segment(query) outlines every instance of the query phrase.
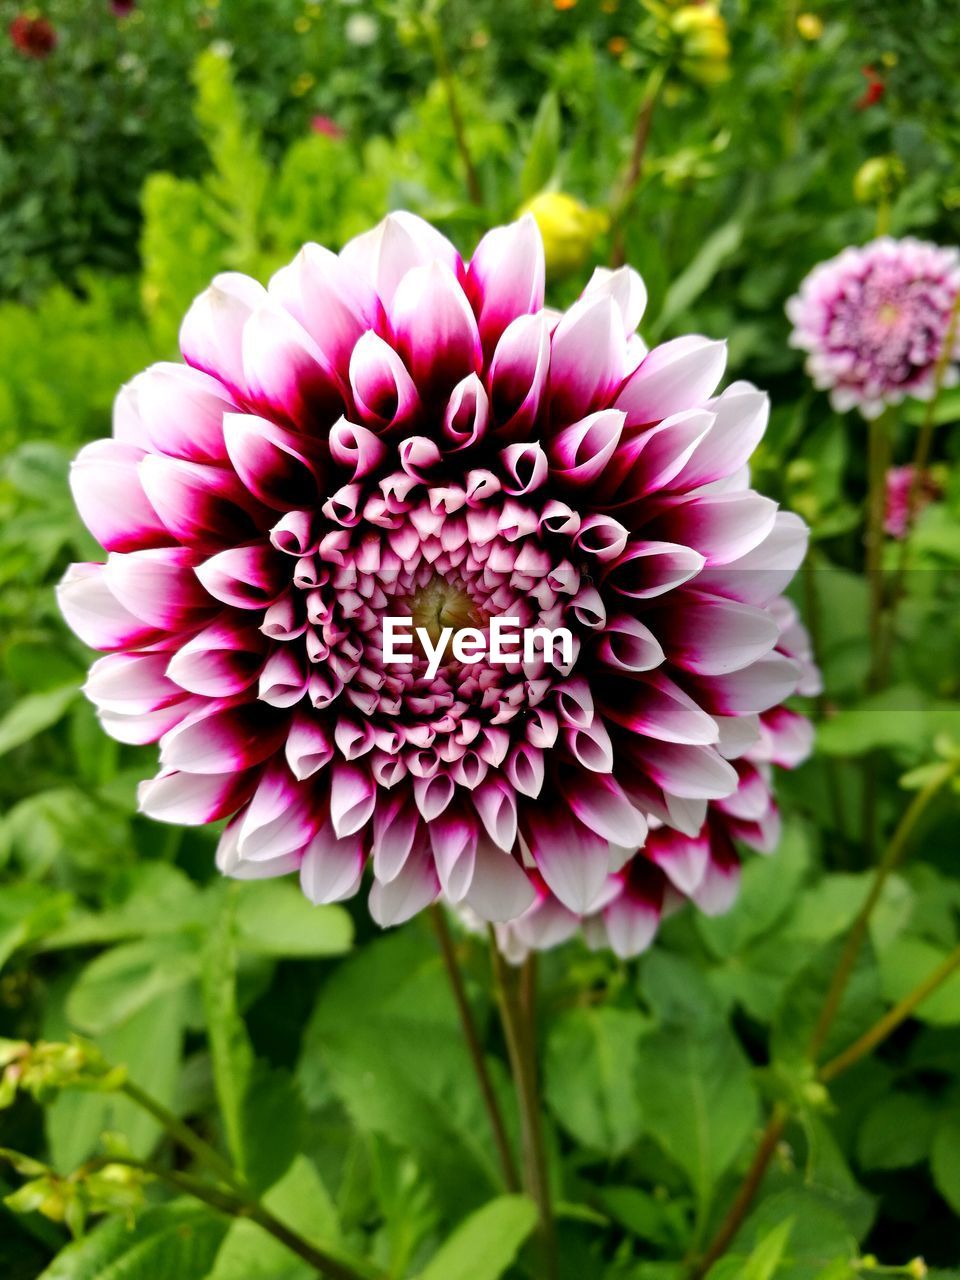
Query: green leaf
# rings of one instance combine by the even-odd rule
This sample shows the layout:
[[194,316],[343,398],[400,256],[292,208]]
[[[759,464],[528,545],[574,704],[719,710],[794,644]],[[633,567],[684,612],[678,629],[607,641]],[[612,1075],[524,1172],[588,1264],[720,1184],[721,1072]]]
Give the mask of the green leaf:
[[934,1137],[931,1154],[931,1168],[935,1185],[940,1193],[955,1212],[960,1214],[960,1112],[954,1111],[942,1118]]
[[[776,1063],[801,1063],[805,1061],[807,1048],[822,1009],[823,1001],[839,959],[843,941],[838,938],[813,953],[809,963],[800,970],[787,987],[775,1018],[771,1043],[772,1055]],[[853,1041],[882,1015],[884,1008],[877,969],[872,947],[866,944],[861,950],[822,1052],[822,1058],[827,1059]]]
[[[66,1091],[43,1111],[53,1165],[61,1172],[70,1172],[97,1150],[103,1132],[114,1131],[123,1133],[135,1157],[148,1158],[161,1134],[160,1126],[151,1116],[121,1094]],[[131,1079],[167,1107],[174,1106],[178,1088],[185,1017],[185,993],[182,988],[160,996],[131,1016],[127,1021],[99,1036],[97,1044],[111,1063],[125,1065]],[[69,1028],[54,1016],[43,1027],[48,1038],[63,1039]]]
[[0,969],[16,950],[43,937],[50,930],[56,927],[66,915],[72,902],[70,895],[56,893],[43,886],[26,883],[5,886],[0,894]]
[[744,224],[742,216],[738,215],[715,230],[702,243],[693,259],[668,288],[661,310],[650,330],[650,337],[657,340],[668,328],[672,321],[688,309],[708,287],[723,265],[739,248],[743,238]]
[[931,701],[925,693],[911,686],[902,685],[882,691],[862,701],[859,706],[837,712],[818,726],[817,747],[824,755],[857,757],[880,748],[901,749],[914,753],[924,752],[938,734],[945,732],[960,738],[960,708],[955,703]]
[[208,1038],[212,1060],[215,1089],[229,1149],[236,1167],[245,1175],[248,1165],[243,1118],[245,1103],[254,1067],[253,1050],[237,1005],[237,963],[235,929],[236,897],[231,884],[221,896],[221,907],[213,922],[203,954],[202,975],[202,991]]
[[860,1166],[867,1170],[885,1170],[907,1168],[921,1163],[928,1158],[936,1119],[934,1108],[929,1099],[919,1094],[893,1093],[879,1098],[863,1118],[857,1137],[857,1159]]
[[[306,1156],[299,1155],[282,1179],[265,1192],[263,1200],[267,1207],[285,1223],[318,1247],[335,1255],[342,1246],[335,1205],[315,1166]],[[240,1220],[232,1223],[207,1280],[312,1280],[317,1275],[314,1268],[296,1257],[284,1246],[253,1223]]]
[[73,682],[52,689],[28,695],[13,706],[0,721],[0,756],[22,745],[58,722],[79,694],[79,683]]
[[[450,1219],[460,1218],[501,1185],[495,1150],[444,969],[434,941],[423,928],[416,925],[376,938],[339,965],[322,990],[304,1037],[298,1074],[307,1106],[316,1109],[338,1098],[361,1133],[378,1135],[411,1154],[430,1182],[436,1199]],[[501,1064],[491,1059],[488,1063],[496,1087],[506,1092]],[[510,1106],[504,1099],[504,1110],[509,1122]]]
[[192,1203],[177,1202],[148,1210],[131,1227],[123,1218],[112,1218],[100,1224],[85,1238],[63,1249],[37,1280],[146,1280],[187,1280],[206,1276],[227,1230],[227,1221]]
[[559,157],[560,131],[561,125],[559,103],[554,91],[548,91],[541,100],[533,124],[529,142],[520,177],[520,193],[523,201],[529,200],[548,185],[556,170]]
[[718,958],[725,958],[737,954],[751,941],[772,929],[795,901],[801,883],[809,868],[809,837],[805,827],[796,821],[786,824],[775,858],[756,858],[748,860],[743,870],[740,894],[732,909],[724,915],[712,917],[697,913],[696,926],[705,943]]
[[349,914],[341,906],[314,906],[294,884],[280,880],[267,880],[241,884],[237,895],[236,924],[236,944],[244,950],[275,957],[307,957],[337,955],[347,952],[352,945],[353,925]]
[[165,992],[179,989],[196,978],[199,971],[199,957],[192,940],[181,936],[161,937],[118,946],[99,955],[82,970],[67,999],[67,1012],[72,1023],[83,1032],[96,1036],[121,1023]]
[[[892,1002],[901,1001],[942,964],[949,954],[947,950],[916,936],[904,935],[894,939],[879,957],[880,972],[884,995]],[[955,972],[938,988],[918,1005],[912,1016],[933,1025],[948,1026],[960,1023],[960,972]]]
[[48,950],[107,943],[124,939],[178,932],[190,926],[205,926],[209,918],[209,903],[195,884],[179,869],[164,863],[146,862],[131,867],[124,881],[126,892],[117,905],[106,905],[98,912],[80,913],[43,939],[40,949]]
[[635,1083],[639,1041],[650,1022],[636,1011],[601,1007],[572,1010],[554,1022],[549,1034],[544,1068],[546,1099],[560,1124],[580,1142],[612,1157],[622,1154],[632,1146],[641,1133],[641,1106]]
[[771,1229],[760,1241],[745,1260],[735,1262],[737,1270],[731,1272],[729,1263],[725,1266],[723,1262],[716,1265],[708,1273],[710,1280],[720,1280],[724,1276],[731,1277],[735,1275],[738,1280],[771,1280],[778,1271],[795,1224],[795,1219],[790,1217]]
[[636,1080],[643,1106],[645,1126],[688,1177],[702,1214],[709,1207],[718,1178],[729,1168],[753,1130],[757,1120],[758,1108],[750,1067],[736,1038],[725,1024],[705,1025],[689,1022],[682,1025],[668,1025],[642,1039]]
[[536,1222],[536,1208],[526,1196],[510,1195],[492,1200],[461,1223],[453,1235],[441,1246],[418,1280],[498,1280],[513,1262],[520,1248],[532,1231]]

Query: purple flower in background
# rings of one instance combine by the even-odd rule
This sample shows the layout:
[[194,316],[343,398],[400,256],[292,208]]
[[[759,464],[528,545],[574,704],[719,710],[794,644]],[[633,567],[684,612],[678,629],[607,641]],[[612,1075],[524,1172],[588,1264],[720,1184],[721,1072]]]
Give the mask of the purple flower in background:
[[110,6],[113,13],[119,17],[124,17],[129,15],[136,7],[136,0],[110,0]]
[[[238,273],[222,274],[193,304],[180,330],[184,364],[156,364],[120,391],[112,436],[82,449],[71,476],[82,518],[108,552],[106,563],[73,565],[60,587],[61,608],[76,633],[107,655],[94,664],[86,687],[106,730],[125,743],[160,742],[160,773],[140,788],[141,811],[159,820],[198,825],[229,817],[216,858],[225,874],[249,878],[295,873],[315,903],[351,897],[371,867],[370,910],[381,925],[401,922],[440,896],[490,921],[511,921],[531,910],[543,888],[577,918],[610,911],[612,875],[626,895],[667,898],[668,881],[709,906],[727,901],[735,860],[728,842],[706,839],[697,878],[671,860],[670,836],[698,839],[707,822],[773,835],[766,772],[781,759],[769,717],[804,735],[777,707],[806,681],[806,642],[781,594],[805,554],[805,524],[749,488],[747,461],[767,425],[767,396],[741,381],[717,393],[726,358],[723,342],[684,336],[648,351],[636,333],[647,295],[635,271],[599,271],[565,314],[544,308],[544,249],[533,217],[488,232],[466,264],[445,236],[414,215],[397,212],[335,253],[311,243],[265,287]],[[466,626],[488,640],[498,619],[515,619],[524,636],[565,627],[571,648],[429,663],[427,640]],[[422,625],[425,639],[404,666],[389,661],[388,617]]]
[[[899,403],[906,395],[928,400],[934,391],[936,367],[951,329],[951,319],[960,286],[960,252],[909,238],[898,240],[882,237],[861,248],[848,248],[836,257],[813,268],[787,306],[787,315],[794,325],[790,344],[807,352],[806,368],[818,389],[829,390],[832,406],[840,413],[857,407],[868,420],[879,416],[886,405]],[[960,337],[954,332],[948,360],[960,359]],[[954,385],[958,375],[953,362],[946,370],[943,385]]]
[[[915,480],[916,468],[910,465],[889,468],[886,474],[884,528],[888,535],[900,540],[906,537],[919,512],[942,494],[942,488],[928,470],[924,472]],[[911,504],[911,489],[914,490]]]

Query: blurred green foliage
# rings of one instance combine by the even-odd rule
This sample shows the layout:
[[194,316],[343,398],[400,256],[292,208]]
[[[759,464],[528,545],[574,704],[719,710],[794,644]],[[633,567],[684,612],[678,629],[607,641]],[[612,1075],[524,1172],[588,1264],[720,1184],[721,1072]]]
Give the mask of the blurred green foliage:
[[[0,59],[0,391],[0,1033],[18,1041],[83,1036],[235,1163],[273,1211],[325,1249],[370,1262],[387,1276],[479,1280],[536,1275],[529,1203],[502,1195],[494,1152],[436,947],[424,922],[377,937],[362,906],[309,909],[291,884],[223,884],[212,871],[212,833],[161,828],[136,816],[134,790],[155,754],[107,740],[78,691],[89,656],[58,619],[50,588],[67,562],[99,553],[72,511],[65,473],[79,442],[106,432],[115,389],[151,360],[174,355],[180,316],[216,270],[240,269],[265,279],[309,238],[336,247],[396,206],[429,216],[468,253],[480,234],[543,188],[564,190],[600,210],[615,202],[653,54],[651,13],[635,0],[449,0],[441,20],[484,202],[471,202],[444,92],[413,0],[369,4],[192,0],[139,4],[118,18],[105,0],[46,5],[61,39],[48,60],[28,60],[4,43]],[[950,50],[957,23],[937,5],[818,4],[820,31],[774,0],[731,0],[732,77],[713,87],[671,82],[654,117],[644,176],[623,220],[627,259],[644,274],[652,299],[642,333],[651,341],[692,329],[729,338],[731,372],[771,388],[774,416],[755,463],[756,483],[812,522],[813,550],[798,589],[826,678],[816,759],[779,785],[788,824],[777,856],[747,861],[739,904],[720,920],[683,913],[667,922],[653,955],[627,966],[572,945],[542,958],[541,1062],[564,1280],[674,1280],[716,1227],[748,1163],[763,1109],[785,1097],[798,1106],[755,1207],[713,1280],[854,1280],[876,1253],[893,1266],[923,1253],[942,1279],[960,1274],[960,978],[945,984],[878,1054],[820,1093],[802,1075],[801,1050],[843,937],[867,893],[860,758],[874,751],[886,834],[909,799],[897,779],[929,764],[945,737],[960,740],[960,484],[956,393],[941,399],[934,450],[945,483],[915,529],[890,689],[864,699],[866,587],[861,575],[865,429],[811,392],[786,341],[783,303],[812,263],[872,234],[876,210],[853,200],[853,175],[873,155],[899,154],[905,178],[889,212],[891,231],[957,241],[960,161]],[[134,1228],[101,1184],[88,1207],[103,1219],[72,1245],[61,1223],[0,1208],[0,1259],[5,1277],[297,1280],[314,1272],[249,1221],[233,1222],[149,1185]],[[925,822],[913,859],[886,885],[827,1052],[839,1051],[935,967],[960,937],[959,818],[945,799]],[[43,1110],[24,1092],[0,1117],[2,1146],[35,1153],[39,1169],[0,1174],[0,1191],[32,1185],[13,1208],[64,1189],[57,1180],[106,1148],[178,1167],[163,1128],[121,1093],[63,1091]],[[495,1085],[513,1122],[483,945],[467,934],[457,940]],[[907,405],[894,431],[895,457],[908,460],[924,410]],[[883,97],[861,108],[865,65],[884,78]],[[558,306],[580,289],[579,276],[554,286]],[[312,131],[312,115],[329,115],[344,133]],[[612,232],[594,245],[595,262],[607,260]]]

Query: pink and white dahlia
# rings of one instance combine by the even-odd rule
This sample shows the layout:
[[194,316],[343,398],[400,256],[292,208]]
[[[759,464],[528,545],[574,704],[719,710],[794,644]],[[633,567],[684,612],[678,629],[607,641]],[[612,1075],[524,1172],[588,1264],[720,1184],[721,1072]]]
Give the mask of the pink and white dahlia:
[[807,352],[806,369],[818,389],[829,390],[832,406],[840,413],[857,407],[866,419],[877,418],[886,405],[899,403],[906,396],[929,400],[934,390],[936,365],[949,339],[950,349],[943,385],[953,385],[959,376],[954,362],[960,358],[960,333],[952,322],[960,285],[960,251],[908,238],[897,240],[884,236],[862,247],[851,247],[811,270],[785,308],[793,326],[790,344]]
[[[566,314],[545,310],[543,245],[532,217],[487,233],[467,264],[441,233],[412,215],[397,212],[335,254],[312,243],[264,287],[241,274],[221,274],[191,307],[180,333],[185,364],[155,364],[119,393],[112,438],[87,445],[73,465],[72,486],[82,517],[107,551],[106,563],[73,565],[60,587],[61,608],[76,633],[104,653],[85,686],[108,732],[127,743],[159,742],[160,772],[140,788],[141,811],[161,821],[202,824],[227,818],[216,860],[228,876],[259,877],[296,872],[310,900],[331,903],[355,894],[369,863],[371,912],[382,925],[407,918],[442,894],[491,921],[514,920],[536,900],[532,869],[568,911],[589,915],[604,903],[609,880],[646,843],[649,819],[683,832],[700,831],[710,803],[736,797],[743,784],[736,757],[761,735],[761,718],[797,689],[804,666],[783,636],[781,593],[805,553],[805,525],[747,487],[746,463],[767,422],[767,397],[744,382],[716,394],[726,361],[724,343],[689,335],[648,351],[636,335],[646,291],[633,270],[599,271]],[[384,660],[384,618],[408,615],[428,632],[514,617],[522,628],[570,629],[573,651],[443,664],[431,675],[422,651],[403,667]]]
[[[813,726],[807,718],[781,704],[753,717],[741,717],[735,733],[719,749],[737,772],[737,786],[729,796],[707,800],[705,809],[679,817],[656,803],[648,818],[649,830],[645,844],[619,869],[611,872],[600,900],[589,913],[580,915],[559,901],[536,871],[529,872],[536,899],[521,917],[495,926],[499,947],[511,962],[520,963],[531,951],[552,949],[580,932],[591,949],[609,948],[626,960],[649,948],[662,919],[690,900],[707,915],[723,914],[732,904],[738,891],[741,865],[737,844],[771,855],[780,843],[781,823],[772,788],[774,767],[794,769],[809,757],[813,744]],[[808,635],[791,603],[782,597],[771,606],[781,631],[776,650],[799,664],[796,693],[811,697],[821,691],[821,676],[814,662]]]

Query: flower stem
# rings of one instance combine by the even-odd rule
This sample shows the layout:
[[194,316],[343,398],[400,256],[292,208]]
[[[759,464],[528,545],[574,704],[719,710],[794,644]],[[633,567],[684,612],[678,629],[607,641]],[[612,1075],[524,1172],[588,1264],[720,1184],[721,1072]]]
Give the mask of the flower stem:
[[631,155],[623,181],[621,193],[615,204],[613,241],[611,259],[613,267],[623,266],[626,260],[624,221],[643,173],[643,165],[655,108],[666,78],[667,65],[663,63],[654,67],[649,76],[636,121]]
[[[956,773],[960,762],[946,763],[934,779],[915,796],[894,832],[863,905],[852,925],[807,1049],[807,1058],[814,1063],[833,1024],[866,934],[871,916],[889,876],[900,863],[919,820],[937,794]],[[748,1214],[790,1115],[787,1105],[779,1101],[773,1109],[750,1166],[727,1214],[706,1250],[690,1269],[689,1280],[702,1280],[714,1262],[724,1254]],[[933,975],[878,1022],[874,1028],[821,1069],[817,1077],[823,1082],[833,1078],[868,1052],[905,1019],[920,1002],[960,965],[959,947]]]
[[172,1189],[191,1196],[219,1212],[231,1217],[250,1219],[293,1253],[314,1267],[319,1275],[330,1280],[365,1280],[361,1273],[318,1248],[290,1228],[254,1197],[227,1192],[207,1184],[188,1174],[162,1167],[151,1162],[110,1155],[89,1162],[82,1168],[88,1173],[109,1165],[122,1165],[139,1170],[163,1182]]
[[907,496],[904,538],[901,543],[890,593],[886,624],[879,654],[878,667],[880,678],[885,680],[888,673],[896,632],[896,616],[902,598],[910,544],[909,533],[915,516],[925,473],[929,464],[935,427],[936,410],[960,324],[960,289],[952,308],[942,349],[935,364],[932,394],[925,407],[924,417],[917,438],[912,465],[912,473]]
[[[499,1008],[519,1106],[526,1189],[537,1206],[542,1250],[542,1280],[558,1280],[558,1262],[555,1227],[550,1199],[548,1174],[536,1077],[535,1034],[531,1006],[525,1019],[518,991],[517,974],[509,968],[499,950],[492,926],[490,930],[491,959]],[[524,983],[528,1000],[533,996],[529,979]]]
[[464,1038],[487,1113],[507,1189],[512,1192],[519,1190],[519,1178],[499,1105],[487,1067],[482,1048],[458,963],[448,925],[442,908],[435,904],[430,909],[430,914],[460,1020]]
[[825,1043],[838,1011],[868,929],[871,916],[889,877],[902,860],[912,835],[920,819],[934,798],[956,772],[957,763],[944,764],[942,771],[916,794],[902,817],[875,872],[870,889],[848,935],[808,1046],[807,1055],[811,1061],[816,1061]]
[[423,15],[422,21],[445,95],[456,145],[464,167],[467,188],[471,202],[481,207],[484,202],[482,189],[476,167],[469,147],[463,115],[460,105],[455,74],[448,53],[440,24],[433,14]]
[[221,1181],[237,1190],[244,1190],[243,1181],[231,1164],[181,1120],[130,1079],[124,1081],[121,1090],[129,1099],[157,1120],[171,1138],[191,1154],[202,1164],[206,1165]]
[[919,1004],[943,984],[950,976],[960,968],[960,946],[957,946],[934,971],[860,1037],[821,1068],[817,1077],[824,1083],[828,1083],[854,1065],[873,1050],[912,1014]]
[[714,1263],[725,1253],[748,1213],[781,1137],[790,1114],[784,1104],[778,1103],[774,1108],[759,1143],[750,1167],[728,1212],[707,1249],[693,1265],[689,1273],[689,1280],[702,1280]]

